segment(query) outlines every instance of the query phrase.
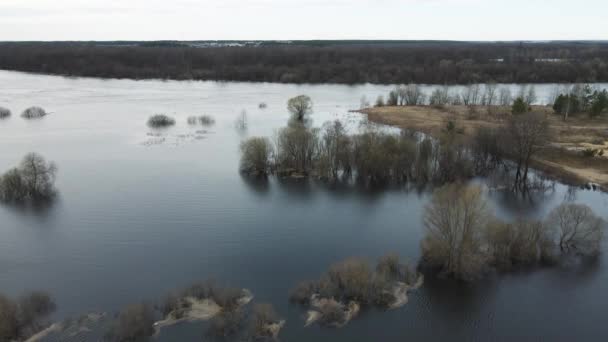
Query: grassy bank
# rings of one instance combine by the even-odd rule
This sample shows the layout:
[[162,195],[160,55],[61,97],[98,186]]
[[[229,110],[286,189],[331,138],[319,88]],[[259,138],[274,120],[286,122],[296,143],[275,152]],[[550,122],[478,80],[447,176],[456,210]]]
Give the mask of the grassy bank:
[[[578,185],[589,183],[598,183],[604,190],[608,189],[608,118],[601,118],[591,119],[583,115],[570,118],[564,122],[561,116],[553,114],[551,107],[534,106],[532,111],[545,113],[548,117],[552,134],[550,143],[534,158],[532,165],[536,168],[569,184]],[[511,115],[510,108],[497,106],[487,107],[446,106],[442,108],[427,106],[388,106],[360,110],[368,115],[369,121],[423,132],[438,138],[448,121],[454,121],[465,137],[471,139],[477,129],[497,127],[504,123]],[[585,149],[596,149],[600,151],[604,151],[602,156],[598,155],[591,157],[584,154]]]

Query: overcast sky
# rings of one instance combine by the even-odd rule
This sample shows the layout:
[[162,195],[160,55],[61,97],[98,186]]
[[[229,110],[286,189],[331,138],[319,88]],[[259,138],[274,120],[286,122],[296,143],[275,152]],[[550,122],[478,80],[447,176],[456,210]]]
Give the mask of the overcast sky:
[[0,40],[152,40],[269,39],[285,40],[294,39],[437,39],[460,40],[515,40],[608,39],[608,0],[367,0],[0,0]]

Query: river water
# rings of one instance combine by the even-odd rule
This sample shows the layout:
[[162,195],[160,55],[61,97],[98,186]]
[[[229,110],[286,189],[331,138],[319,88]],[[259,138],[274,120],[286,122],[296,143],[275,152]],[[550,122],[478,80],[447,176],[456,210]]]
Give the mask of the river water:
[[[286,100],[303,93],[314,99],[314,125],[340,118],[355,131],[362,117],[347,110],[358,108],[363,95],[372,100],[393,88],[388,86],[300,85],[208,82],[104,80],[35,75],[0,71],[0,105],[13,110],[13,117],[0,121],[0,171],[15,166],[26,153],[34,151],[57,163],[59,197],[51,205],[36,207],[0,206],[0,292],[13,296],[36,288],[50,292],[58,303],[57,319],[92,311],[116,311],[126,304],[140,301],[157,302],[168,292],[207,278],[252,290],[256,301],[271,302],[288,323],[280,335],[283,341],[522,340],[604,340],[608,334],[605,318],[608,311],[608,271],[605,255],[592,265],[549,269],[491,277],[473,286],[429,279],[404,308],[386,312],[366,311],[343,329],[303,328],[302,309],[288,304],[288,291],[301,280],[316,279],[332,263],[354,255],[374,260],[390,251],[416,262],[420,254],[419,243],[424,234],[420,215],[430,195],[398,189],[376,191],[350,187],[336,188],[313,182],[278,181],[256,182],[241,177],[238,171],[239,143],[249,135],[271,135],[287,122]],[[608,196],[595,191],[573,190],[557,183],[555,190],[534,201],[518,201],[497,193],[488,195],[498,216],[512,219],[519,216],[542,217],[566,199],[587,204],[608,220]],[[177,125],[167,130],[155,131],[145,126],[148,116],[163,112],[176,118]],[[35,104],[52,113],[43,119],[26,121],[19,117],[20,111]],[[184,329],[167,334],[164,340],[200,340],[201,329]],[[187,116],[209,114],[216,119],[215,125],[205,128],[187,126]],[[555,85],[536,85],[539,102],[551,96]],[[245,110],[249,126],[245,132],[234,129],[234,120]],[[266,109],[257,108],[260,101],[268,104]]]

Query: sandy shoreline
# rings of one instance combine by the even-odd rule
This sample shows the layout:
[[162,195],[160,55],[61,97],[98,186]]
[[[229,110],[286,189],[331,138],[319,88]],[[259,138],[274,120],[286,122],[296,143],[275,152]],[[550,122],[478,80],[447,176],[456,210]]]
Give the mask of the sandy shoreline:
[[[608,191],[608,119],[602,118],[590,120],[586,116],[574,117],[565,122],[561,120],[561,116],[553,114],[551,108],[536,105],[533,110],[547,113],[553,135],[552,141],[532,162],[533,167],[569,185],[592,187],[592,185],[599,185],[599,190]],[[470,137],[477,129],[495,127],[503,123],[505,117],[508,113],[508,108],[496,108],[494,114],[488,115],[486,107],[479,107],[472,117],[465,106],[449,106],[442,109],[429,106],[404,106],[390,107],[365,108],[357,111],[367,115],[370,122],[378,123],[423,132],[435,137],[439,136],[447,121],[454,120],[458,126],[464,128],[465,137]],[[591,158],[583,156],[581,151],[586,148],[592,148],[604,150],[604,156],[598,156]]]

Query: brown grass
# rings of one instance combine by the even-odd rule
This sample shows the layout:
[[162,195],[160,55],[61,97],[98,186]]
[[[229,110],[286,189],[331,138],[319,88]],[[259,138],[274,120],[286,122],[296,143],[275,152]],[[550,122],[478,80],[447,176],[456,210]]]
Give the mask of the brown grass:
[[[549,119],[552,133],[552,140],[547,148],[534,159],[533,166],[542,171],[567,183],[579,185],[590,182],[600,184],[604,189],[608,189],[608,117],[590,119],[584,114],[570,117],[567,121],[563,121],[561,116],[553,114],[553,109],[542,106],[534,106],[533,111],[546,113]],[[462,128],[466,137],[471,137],[478,128],[498,127],[510,116],[510,108],[502,107],[477,107],[472,111],[465,106],[450,106],[443,108],[438,108],[427,106],[400,106],[398,107],[380,107],[361,110],[362,113],[367,114],[369,121],[423,132],[438,137],[448,121],[454,121],[458,128]],[[585,148],[590,148],[604,151],[603,156],[585,157],[582,152]]]

